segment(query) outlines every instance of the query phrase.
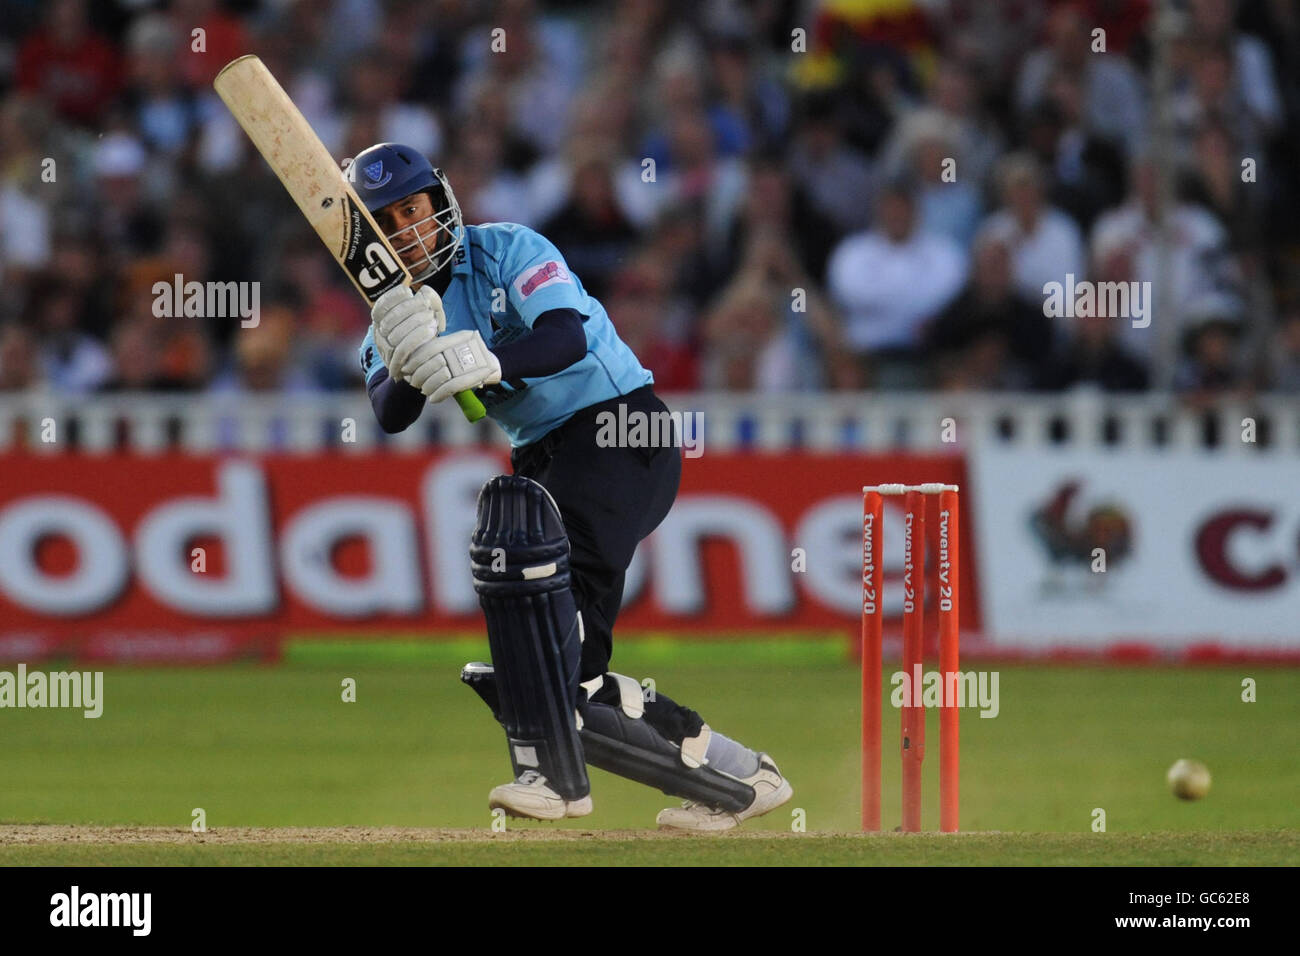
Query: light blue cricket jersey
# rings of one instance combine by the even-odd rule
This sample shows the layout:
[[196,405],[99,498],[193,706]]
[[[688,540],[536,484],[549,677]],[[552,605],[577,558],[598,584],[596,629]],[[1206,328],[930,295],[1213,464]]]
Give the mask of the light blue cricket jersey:
[[[477,330],[491,348],[528,336],[538,316],[552,309],[572,309],[583,315],[588,352],[581,360],[555,374],[538,378],[522,378],[477,390],[490,416],[501,426],[515,447],[533,443],[583,408],[622,395],[653,382],[653,374],[643,368],[630,348],[621,340],[602,305],[587,293],[553,244],[532,229],[512,222],[463,226],[463,240],[452,265],[452,277],[442,300],[447,320],[446,331]],[[368,330],[359,352],[368,384],[384,365],[374,346],[372,329]]]

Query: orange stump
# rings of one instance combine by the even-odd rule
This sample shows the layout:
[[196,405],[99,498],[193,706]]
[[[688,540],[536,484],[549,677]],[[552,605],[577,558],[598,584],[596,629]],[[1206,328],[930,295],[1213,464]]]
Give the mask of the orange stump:
[[921,830],[921,777],[925,740],[925,712],[921,702],[924,628],[925,523],[926,498],[919,491],[909,490],[905,495],[903,593],[903,669],[906,676],[903,686],[907,691],[901,711],[900,741],[902,766],[902,830],[907,833]]
[[946,488],[939,496],[939,534],[937,564],[937,582],[940,670],[943,680],[943,704],[940,713],[940,829],[945,832],[957,832],[959,816],[959,731],[960,713],[955,696],[959,667],[959,505],[957,492]]
[[882,496],[876,491],[864,490],[862,536],[863,550],[861,651],[862,657],[862,785],[861,827],[865,831],[878,831],[881,825],[882,715],[882,641],[881,572]]

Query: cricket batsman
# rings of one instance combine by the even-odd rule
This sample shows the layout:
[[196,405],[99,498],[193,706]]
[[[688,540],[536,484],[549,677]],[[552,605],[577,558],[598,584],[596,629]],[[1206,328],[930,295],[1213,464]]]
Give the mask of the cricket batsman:
[[469,663],[460,675],[489,706],[506,731],[514,780],[491,789],[489,804],[513,816],[549,821],[593,812],[586,763],[685,799],[657,815],[659,827],[697,831],[725,830],[786,803],[794,793],[773,760],[711,729],[697,713],[609,669],[625,574],[637,544],[660,524],[674,501],[681,477],[681,455],[678,447],[599,447],[597,417],[603,412],[643,413],[655,422],[668,411],[652,389],[653,378],[620,338],[601,304],[587,293],[555,247],[535,231],[514,223],[465,224],[447,177],[417,151],[387,142],[361,152],[350,167],[356,189],[414,278],[414,290],[400,286],[377,300],[360,355],[370,400],[385,432],[401,432],[418,418],[425,405],[472,389],[510,440],[512,475],[492,478],[480,491],[470,553],[474,583],[485,617],[492,664]]

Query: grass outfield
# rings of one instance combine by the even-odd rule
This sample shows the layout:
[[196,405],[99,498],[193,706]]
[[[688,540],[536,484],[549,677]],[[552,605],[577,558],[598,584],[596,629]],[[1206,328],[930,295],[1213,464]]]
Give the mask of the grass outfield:
[[[1210,668],[1000,666],[1000,714],[987,720],[968,710],[962,720],[962,826],[980,835],[858,838],[858,675],[839,642],[671,644],[647,640],[620,645],[616,664],[622,672],[655,679],[658,690],[700,710],[713,727],[772,753],[796,788],[792,804],[744,827],[772,839],[666,839],[653,836],[653,818],[669,797],[593,770],[594,815],[557,825],[510,823],[511,834],[491,834],[486,791],[510,775],[502,734],[475,695],[456,680],[461,662],[486,655],[479,643],[292,645],[284,665],[187,669],[114,669],[105,673],[104,714],[95,721],[65,710],[0,710],[0,824],[146,825],[188,830],[195,807],[206,813],[207,843],[16,843],[11,832],[0,829],[0,863],[390,863],[1126,863],[1293,863],[1300,839],[1300,669],[1233,666]],[[273,843],[221,842],[219,834],[232,827],[397,827],[475,831],[484,838]],[[1211,794],[1200,802],[1177,802],[1165,788],[1164,771],[1179,756],[1205,761],[1215,777]],[[937,826],[937,714],[930,713],[924,826]],[[897,749],[886,745],[884,814],[888,826],[899,821]],[[516,833],[546,828],[576,831],[572,840],[516,839]],[[356,679],[357,703],[342,703],[339,690],[344,677]],[[1257,681],[1257,703],[1240,701],[1244,677]],[[1092,833],[1095,809],[1105,810],[1107,833]],[[897,714],[888,712],[885,725],[896,740]],[[800,819],[808,833],[789,834]]]

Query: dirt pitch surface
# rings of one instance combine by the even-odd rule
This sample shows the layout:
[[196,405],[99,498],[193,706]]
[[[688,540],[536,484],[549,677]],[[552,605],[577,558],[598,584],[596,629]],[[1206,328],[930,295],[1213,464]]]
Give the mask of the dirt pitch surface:
[[694,834],[655,830],[562,828],[512,822],[503,833],[484,828],[324,827],[299,828],[214,828],[199,834],[184,828],[130,826],[0,825],[0,866],[177,866],[387,866],[555,866],[832,865],[855,866],[1045,866],[1068,865],[1099,866],[1293,866],[1300,857],[1300,830],[1126,833],[1037,833],[981,832],[938,834],[748,831],[743,829],[717,834]]
[[[213,828],[200,833],[183,828],[113,826],[109,827],[51,824],[33,825],[0,825],[0,845],[101,844],[208,844],[217,845],[283,843],[320,844],[455,843],[470,842],[568,842],[698,838],[695,834],[670,831],[644,830],[509,829],[499,832],[483,829],[376,827],[359,827]],[[782,839],[803,835],[738,830],[721,835],[728,839],[743,838]],[[848,834],[819,834],[823,836],[852,836]]]

